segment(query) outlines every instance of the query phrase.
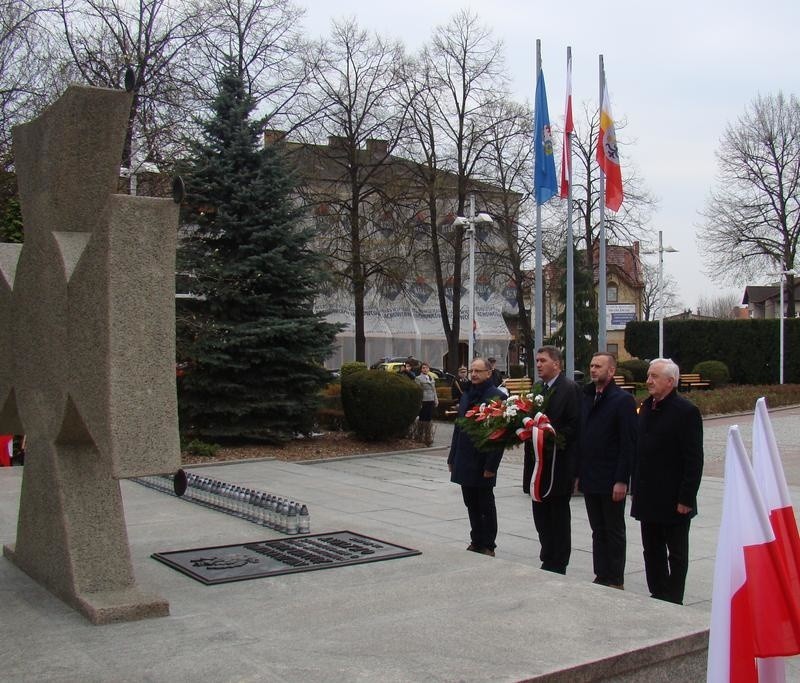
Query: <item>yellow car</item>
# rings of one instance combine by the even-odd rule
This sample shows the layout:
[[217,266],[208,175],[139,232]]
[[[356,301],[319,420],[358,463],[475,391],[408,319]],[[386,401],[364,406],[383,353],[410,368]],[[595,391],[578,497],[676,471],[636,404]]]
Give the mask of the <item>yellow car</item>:
[[[401,372],[405,366],[405,362],[385,362],[378,365],[376,369],[380,369],[389,372]],[[434,380],[440,379],[440,376],[437,371],[430,369],[429,373]],[[418,367],[414,369],[416,374],[418,374]]]

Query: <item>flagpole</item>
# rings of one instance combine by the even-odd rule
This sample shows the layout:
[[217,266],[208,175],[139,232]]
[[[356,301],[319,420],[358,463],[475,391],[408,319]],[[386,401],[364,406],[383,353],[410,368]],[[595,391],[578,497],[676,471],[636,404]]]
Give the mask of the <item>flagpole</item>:
[[[598,351],[607,352],[606,313],[606,250],[605,227],[605,176],[602,166],[599,170],[599,261],[598,284]],[[604,102],[605,78],[603,57],[602,53],[599,57],[599,100],[600,104],[599,111],[601,118]]]
[[[572,189],[573,179],[571,157],[571,131],[566,131],[565,136],[565,142],[566,148],[565,161],[568,161],[567,227],[566,248],[566,266],[567,270],[566,291],[566,317],[565,321],[566,331],[566,371],[569,378],[574,379],[575,364],[574,343],[574,268],[572,210]],[[571,47],[567,46],[567,62],[569,89],[568,98],[571,98],[571,80],[572,62]],[[568,110],[571,104],[568,100],[567,106]],[[568,122],[565,117],[565,128]]]
[[[534,285],[535,289],[534,306],[534,349],[530,350],[530,356],[535,358],[535,353],[543,344],[543,286],[542,263],[542,237],[541,214],[541,206],[537,199],[536,204],[535,258],[535,280]],[[537,84],[541,69],[541,39],[536,39],[536,68]],[[534,376],[538,380],[538,374],[534,364]]]

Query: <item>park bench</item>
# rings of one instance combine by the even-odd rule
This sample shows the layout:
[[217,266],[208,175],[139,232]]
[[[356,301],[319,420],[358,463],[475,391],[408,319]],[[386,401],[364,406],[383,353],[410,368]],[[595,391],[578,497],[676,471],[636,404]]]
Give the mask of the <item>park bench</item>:
[[532,380],[528,377],[523,377],[519,378],[506,378],[503,383],[503,386],[508,390],[509,394],[513,394],[517,395],[529,393],[532,387]]
[[703,379],[699,373],[681,373],[679,383],[679,391],[690,391],[693,389],[707,389],[711,387],[711,383],[708,381]]
[[[532,387],[532,380],[528,377],[521,378],[506,378],[503,382],[502,386],[511,394],[519,395],[529,393]],[[457,413],[457,405],[455,408],[445,411],[445,417],[454,417]]]
[[630,393],[635,393],[636,388],[634,384],[628,383],[623,375],[614,375],[614,382],[617,386],[626,391]]

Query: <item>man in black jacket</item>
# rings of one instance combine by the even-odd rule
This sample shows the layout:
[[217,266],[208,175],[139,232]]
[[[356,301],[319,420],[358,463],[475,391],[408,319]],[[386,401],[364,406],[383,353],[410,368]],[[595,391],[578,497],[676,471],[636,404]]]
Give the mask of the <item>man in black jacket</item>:
[[579,387],[562,373],[562,355],[560,350],[553,346],[543,346],[537,350],[535,361],[539,380],[533,389],[533,395],[542,395],[544,399],[543,413],[548,417],[557,435],[556,440],[549,438],[545,440],[545,452],[536,456],[530,441],[526,441],[524,447],[523,490],[532,495],[532,511],[541,546],[540,559],[544,570],[565,574],[571,552],[571,527],[570,500],[577,474],[577,440],[579,433],[581,412]]
[[[457,424],[454,428],[450,451],[448,457],[448,467],[451,473],[451,481],[461,485],[463,500],[468,512],[471,529],[471,542],[466,550],[495,556],[497,528],[497,515],[493,488],[496,483],[496,474],[503,455],[503,447],[491,450],[478,450],[469,435]],[[493,400],[505,398],[491,380],[491,366],[484,358],[474,358],[470,370],[471,388],[463,394],[459,404],[458,416],[462,418],[471,407]]]
[[632,516],[640,521],[646,577],[652,597],[682,605],[688,566],[690,520],[697,514],[697,494],[703,471],[703,434],[702,419],[696,406],[678,394],[679,367],[670,359],[656,359],[650,363],[647,379],[649,398],[642,403],[638,418],[637,443],[632,486]]
[[635,447],[636,419],[636,406],[633,396],[616,385],[613,378],[616,370],[616,359],[609,353],[599,352],[593,355],[590,364],[591,383],[584,390],[582,401],[582,417],[579,454],[580,461],[578,486],[582,492],[592,533],[593,563],[596,583],[620,589],[624,588],[624,574],[626,555],[625,505]]

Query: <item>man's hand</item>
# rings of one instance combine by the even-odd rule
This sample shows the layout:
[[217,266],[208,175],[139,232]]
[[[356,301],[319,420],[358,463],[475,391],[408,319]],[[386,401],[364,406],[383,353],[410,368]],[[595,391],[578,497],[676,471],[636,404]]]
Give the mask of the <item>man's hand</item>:
[[688,506],[678,503],[677,506],[677,512],[680,514],[684,515],[689,514],[692,510],[692,508]]
[[491,472],[487,470],[484,470],[483,477],[489,479],[494,477],[496,473],[495,472]]
[[615,502],[619,502],[625,499],[627,492],[627,484],[620,482],[614,484],[612,492],[612,500]]

